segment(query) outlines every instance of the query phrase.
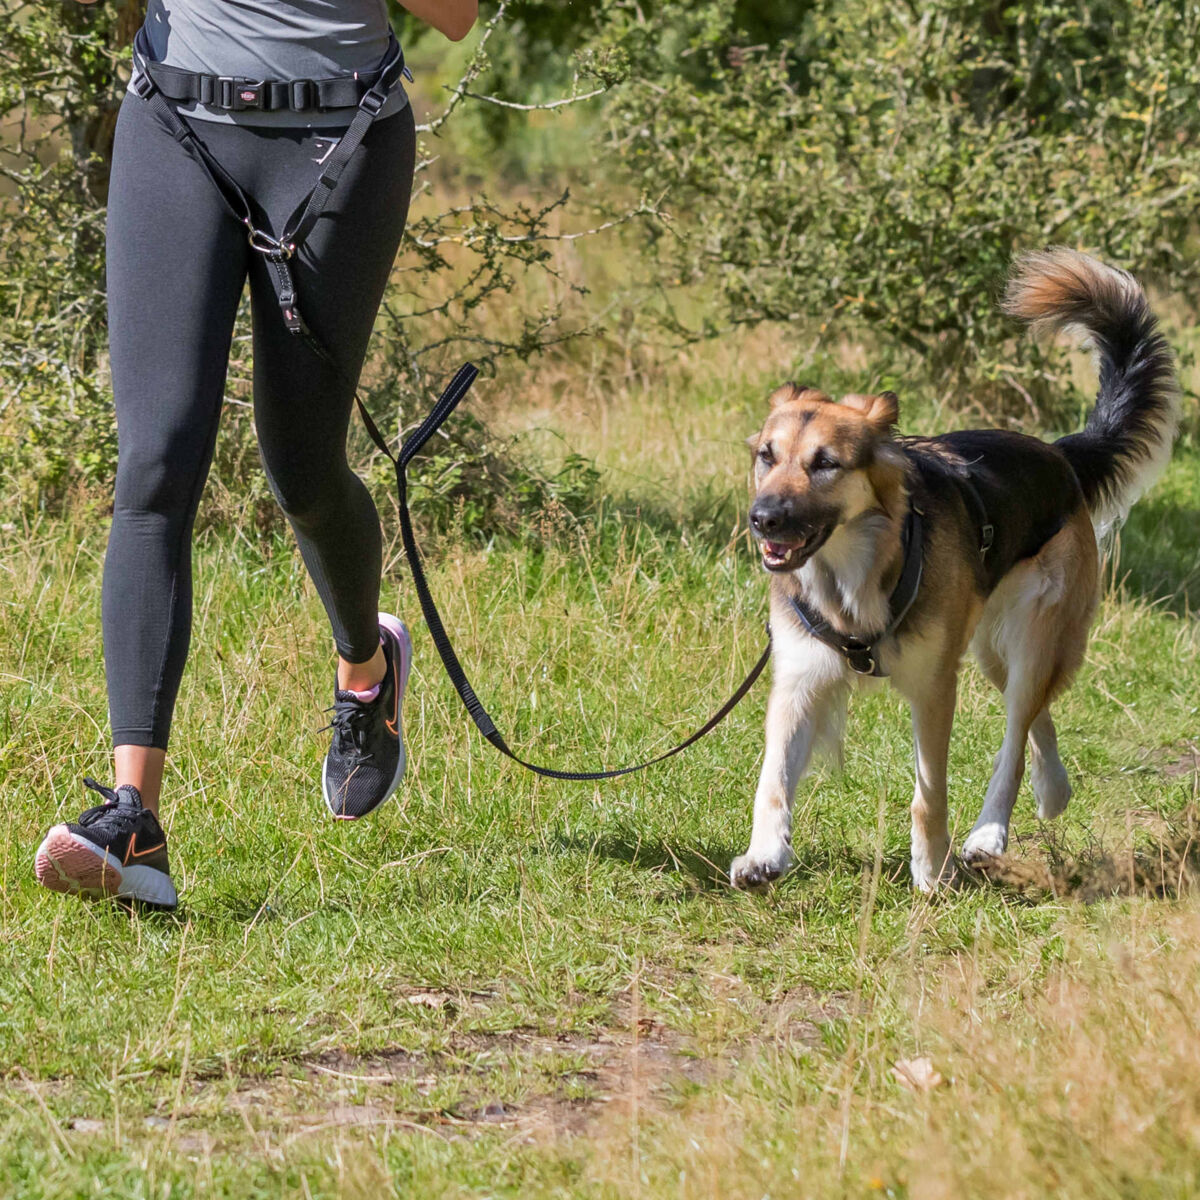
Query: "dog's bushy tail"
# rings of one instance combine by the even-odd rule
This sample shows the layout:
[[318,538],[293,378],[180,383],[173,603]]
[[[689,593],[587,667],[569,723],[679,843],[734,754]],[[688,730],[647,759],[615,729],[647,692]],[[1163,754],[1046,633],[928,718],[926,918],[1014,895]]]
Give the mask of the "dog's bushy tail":
[[1122,522],[1135,501],[1160,476],[1168,461],[1179,421],[1180,393],[1173,357],[1141,286],[1131,275],[1074,250],[1061,247],[1021,256],[1014,265],[1003,306],[1006,313],[1024,321],[1079,331],[1087,337],[1098,358],[1099,394],[1083,431],[1057,441],[1079,479],[1088,509],[1101,536]]

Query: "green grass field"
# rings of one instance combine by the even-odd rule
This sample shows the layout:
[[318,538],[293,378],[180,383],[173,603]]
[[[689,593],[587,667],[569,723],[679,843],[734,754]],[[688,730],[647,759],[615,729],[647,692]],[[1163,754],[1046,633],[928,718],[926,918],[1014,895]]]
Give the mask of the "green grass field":
[[[672,763],[612,784],[547,784],[506,763],[474,733],[436,661],[394,544],[383,601],[409,618],[418,652],[405,710],[410,771],[399,797],[362,824],[328,820],[318,787],[333,663],[325,618],[292,543],[211,528],[197,540],[194,642],[173,731],[163,805],[182,906],[170,919],[70,901],[35,886],[31,856],[46,827],[92,803],[81,776],[110,777],[98,594],[108,523],[100,518],[0,521],[0,1196],[640,1196],[1187,1197],[1200,1190],[1200,914],[1193,889],[1200,738],[1200,449],[1186,437],[1165,480],[1127,523],[1083,672],[1056,715],[1076,797],[1059,824],[1039,826],[1025,785],[1006,882],[923,899],[908,888],[911,751],[906,709],[887,689],[853,703],[843,769],[820,768],[797,797],[797,870],[769,897],[733,894],[724,871],[748,838],[766,684],[711,737]],[[514,746],[555,765],[619,764],[673,744],[723,700],[761,648],[766,582],[735,528],[744,497],[742,437],[755,426],[768,375],[720,363],[667,388],[633,382],[609,397],[504,408],[503,420],[546,455],[566,441],[604,464],[609,498],[583,523],[552,515],[528,539],[485,546],[447,536],[431,548],[431,576],[465,663]],[[950,767],[957,841],[974,820],[1003,730],[998,698],[972,665],[964,673]]]

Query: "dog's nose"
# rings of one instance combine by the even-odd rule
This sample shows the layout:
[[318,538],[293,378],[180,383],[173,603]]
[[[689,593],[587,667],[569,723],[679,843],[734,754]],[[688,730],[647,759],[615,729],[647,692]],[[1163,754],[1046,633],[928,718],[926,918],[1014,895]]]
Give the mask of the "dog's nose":
[[764,538],[780,531],[788,516],[787,506],[776,497],[759,497],[752,505],[749,514],[749,521],[755,532]]

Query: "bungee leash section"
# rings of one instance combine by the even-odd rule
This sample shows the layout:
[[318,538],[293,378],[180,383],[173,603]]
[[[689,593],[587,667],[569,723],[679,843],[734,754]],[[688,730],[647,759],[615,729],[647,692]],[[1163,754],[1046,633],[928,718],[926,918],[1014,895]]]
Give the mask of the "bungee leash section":
[[139,33],[134,45],[135,89],[206,172],[231,214],[246,227],[250,246],[264,256],[285,326],[352,388],[357,406],[373,442],[394,463],[402,539],[420,606],[444,668],[473,722],[487,741],[508,758],[540,776],[561,781],[600,781],[634,773],[677,755],[711,732],[741,701],[761,675],[770,658],[770,641],[734,695],[699,729],[674,748],[636,765],[590,771],[563,771],[528,762],[512,751],[471,685],[452,644],[428,586],[408,507],[407,466],[461,402],[479,373],[471,362],[460,368],[420,426],[403,443],[399,457],[394,455],[362,402],[355,383],[304,320],[299,309],[290,261],[324,210],[343,173],[401,74],[407,74],[402,51],[393,34],[384,62],[366,77],[353,76],[356,113],[327,161],[315,186],[293,211],[279,236],[256,226],[247,194],[208,152],[169,100],[215,98],[218,105],[236,111],[246,108],[318,108],[320,97],[349,96],[348,80],[298,81],[254,81],[197,75],[160,66],[148,58],[144,32]]

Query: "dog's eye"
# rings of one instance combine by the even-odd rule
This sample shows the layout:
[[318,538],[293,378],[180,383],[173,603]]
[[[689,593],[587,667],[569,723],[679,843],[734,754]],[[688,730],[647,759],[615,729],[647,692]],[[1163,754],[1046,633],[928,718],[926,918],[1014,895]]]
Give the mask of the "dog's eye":
[[821,471],[829,471],[836,470],[842,465],[826,451],[820,449],[809,464],[809,468],[810,473],[815,473]]
[[775,457],[771,446],[768,443],[760,448],[757,456],[760,462],[767,466],[775,465]]

